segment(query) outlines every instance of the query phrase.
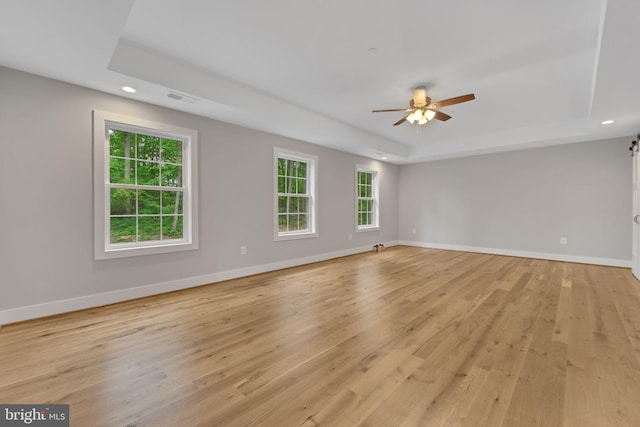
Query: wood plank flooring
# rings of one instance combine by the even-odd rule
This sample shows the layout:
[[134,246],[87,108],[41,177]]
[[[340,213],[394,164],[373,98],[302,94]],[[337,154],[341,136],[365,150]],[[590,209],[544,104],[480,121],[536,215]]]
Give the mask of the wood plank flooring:
[[498,426],[640,426],[640,285],[627,269],[398,246],[376,253],[368,253],[74,313],[9,325],[0,328],[0,403],[70,403],[72,426]]

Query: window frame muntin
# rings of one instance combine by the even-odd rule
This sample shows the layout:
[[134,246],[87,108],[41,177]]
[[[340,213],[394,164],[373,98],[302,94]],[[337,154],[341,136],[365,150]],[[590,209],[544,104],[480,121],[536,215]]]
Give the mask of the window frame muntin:
[[[380,206],[379,193],[380,171],[369,166],[361,165],[356,165],[355,172],[355,178],[354,182],[355,188],[355,213],[354,217],[355,221],[355,231],[358,232],[374,231],[380,229]],[[358,225],[359,203],[360,199],[365,200],[373,200],[373,209],[372,213],[374,220],[374,224],[370,225]],[[361,172],[372,174],[372,198],[360,198],[359,193],[358,173]]]
[[[197,188],[197,130],[147,120],[136,117],[97,110],[93,110],[94,174],[94,260],[100,260],[198,249]],[[112,244],[110,240],[110,188],[123,188],[159,191],[182,191],[183,198],[182,209],[183,239],[160,240]],[[109,183],[110,158],[108,129],[114,129],[162,138],[182,141],[182,187],[175,187]],[[162,212],[158,215],[163,216]]]
[[[274,241],[279,241],[296,239],[313,238],[317,237],[317,203],[318,160],[317,156],[309,154],[278,147],[274,147],[273,167],[274,197],[273,221],[274,233]],[[307,163],[307,188],[308,200],[309,230],[281,232],[279,230],[279,208],[278,199],[280,195],[278,188],[278,159],[280,158]]]

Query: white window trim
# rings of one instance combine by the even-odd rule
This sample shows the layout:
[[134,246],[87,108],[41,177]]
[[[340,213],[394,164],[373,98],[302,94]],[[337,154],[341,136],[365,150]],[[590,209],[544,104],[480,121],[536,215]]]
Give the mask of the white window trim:
[[[371,167],[362,165],[356,165],[354,182],[355,188],[354,195],[355,193],[355,232],[364,232],[380,230],[379,197],[379,193],[380,171]],[[372,173],[372,181],[374,205],[373,215],[374,215],[374,225],[364,225],[362,226],[358,225],[358,172],[363,172]]]
[[[273,208],[274,218],[273,224],[274,230],[274,241],[279,241],[310,238],[317,238],[317,187],[318,165],[317,156],[281,148],[274,146],[274,158],[273,160],[274,174],[273,180],[274,184],[274,210]],[[308,185],[309,197],[310,231],[279,232],[278,211],[278,158],[285,158],[290,160],[303,161],[308,163],[307,173],[309,177],[307,181]]]
[[[197,131],[189,129],[98,110],[93,110],[94,194],[94,260],[100,260],[198,249],[197,184]],[[128,245],[111,245],[110,240],[108,218],[109,218],[110,196],[108,189],[109,153],[108,130],[111,123],[121,128],[126,128],[149,135],[166,137],[167,135],[183,141],[183,170],[191,171],[183,176],[184,195],[183,202],[183,222],[184,238],[168,241],[140,242]]]

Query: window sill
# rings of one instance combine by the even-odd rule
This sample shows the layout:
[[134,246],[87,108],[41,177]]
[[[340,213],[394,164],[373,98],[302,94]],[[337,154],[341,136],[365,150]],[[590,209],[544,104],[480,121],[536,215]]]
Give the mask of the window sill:
[[377,226],[368,226],[366,227],[358,227],[356,228],[356,232],[362,232],[375,231],[379,231],[381,227]]
[[111,248],[100,251],[96,250],[95,260],[101,260],[123,258],[127,257],[149,255],[182,251],[193,250],[198,249],[198,245],[193,242],[190,243],[182,242],[173,243],[153,246],[127,246],[119,248]]
[[281,241],[301,239],[312,238],[316,238],[317,236],[317,232],[306,232],[302,233],[296,233],[282,234],[278,234],[274,237],[274,241]]

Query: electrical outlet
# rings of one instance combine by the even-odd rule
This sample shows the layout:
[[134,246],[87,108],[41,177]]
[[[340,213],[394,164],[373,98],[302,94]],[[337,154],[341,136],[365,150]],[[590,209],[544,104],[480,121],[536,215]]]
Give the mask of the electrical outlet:
[[245,246],[241,246],[240,249],[240,254],[242,255],[246,255],[247,253],[247,247]]
[[417,230],[416,229],[412,229],[411,231],[414,236],[417,232]]
[[562,245],[566,245],[568,242],[566,237],[561,237],[560,240],[560,244]]

